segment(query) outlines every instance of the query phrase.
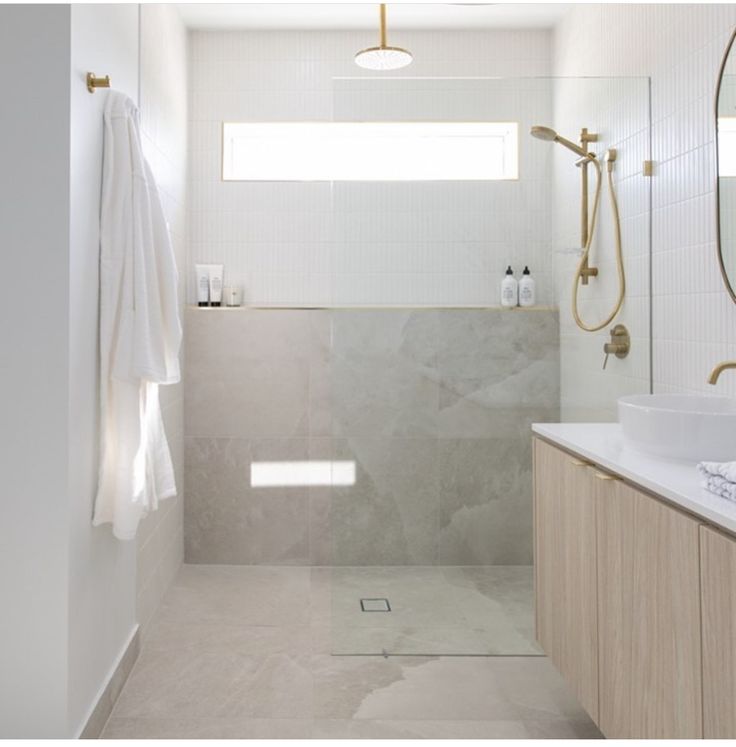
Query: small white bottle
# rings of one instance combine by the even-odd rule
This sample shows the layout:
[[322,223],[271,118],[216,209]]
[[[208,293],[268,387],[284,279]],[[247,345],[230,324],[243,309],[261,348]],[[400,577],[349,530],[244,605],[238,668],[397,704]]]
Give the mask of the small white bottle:
[[502,307],[510,308],[518,306],[518,283],[514,277],[512,267],[508,266],[505,277],[501,284],[501,303]]
[[519,282],[519,306],[526,307],[534,306],[536,302],[535,282],[530,273],[528,266],[525,266],[523,273],[522,278]]

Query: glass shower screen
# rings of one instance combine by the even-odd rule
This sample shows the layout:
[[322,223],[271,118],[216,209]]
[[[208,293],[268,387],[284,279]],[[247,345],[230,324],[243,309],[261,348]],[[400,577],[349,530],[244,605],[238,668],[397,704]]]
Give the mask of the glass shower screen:
[[[352,480],[322,489],[325,529],[331,539],[324,567],[316,571],[330,609],[330,649],[333,654],[418,655],[539,655],[533,628],[531,423],[567,419],[566,410],[578,418],[610,419],[618,389],[648,391],[648,357],[639,355],[636,374],[613,369],[596,402],[577,378],[588,368],[600,380],[602,335],[580,336],[570,326],[566,283],[579,247],[580,180],[571,157],[528,135],[532,124],[550,125],[564,132],[600,128],[602,149],[616,142],[621,152],[620,187],[625,196],[641,196],[641,204],[621,199],[627,259],[645,278],[633,282],[631,302],[622,312],[644,351],[649,339],[648,283],[649,221],[648,184],[633,168],[648,156],[648,82],[641,80],[360,78],[333,80],[333,120],[338,123],[398,123],[406,145],[373,143],[377,169],[393,178],[332,181],[332,249],[328,268],[330,304],[322,317],[329,417],[315,446],[315,457],[352,465]],[[537,283],[536,306],[510,310],[499,307],[500,283],[509,265],[518,278],[526,265]],[[418,147],[427,123],[442,124],[430,149]],[[426,159],[438,158],[422,179],[413,159],[421,149]],[[608,272],[606,238],[600,239],[601,270]],[[453,147],[456,160],[443,171],[442,160]],[[622,105],[636,110],[634,116],[615,114]],[[601,237],[611,225],[602,219]],[[465,143],[448,141],[465,135]]]

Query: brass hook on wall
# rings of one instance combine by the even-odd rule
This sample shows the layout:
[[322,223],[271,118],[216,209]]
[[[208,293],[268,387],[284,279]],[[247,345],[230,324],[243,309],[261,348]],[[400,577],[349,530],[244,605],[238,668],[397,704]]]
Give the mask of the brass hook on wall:
[[88,71],[86,78],[87,89],[90,93],[94,93],[97,88],[110,88],[110,79],[109,75],[102,77],[96,77],[94,73]]

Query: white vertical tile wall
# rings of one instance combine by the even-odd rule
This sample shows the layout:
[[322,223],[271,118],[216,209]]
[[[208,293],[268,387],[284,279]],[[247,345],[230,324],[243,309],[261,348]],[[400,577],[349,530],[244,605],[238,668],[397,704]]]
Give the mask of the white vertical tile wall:
[[652,100],[652,148],[656,171],[651,183],[653,203],[653,379],[655,392],[706,392],[736,395],[736,376],[725,374],[715,389],[705,382],[714,363],[736,357],[736,308],[723,286],[716,255],[715,209],[714,94],[721,58],[736,20],[736,5],[684,5],[577,4],[555,29],[555,75],[650,76]]
[[[246,301],[258,305],[462,305],[498,303],[499,285],[507,263],[519,272],[527,262],[537,274],[540,304],[553,301],[553,268],[548,251],[551,157],[540,145],[523,138],[521,181],[483,184],[434,183],[416,184],[224,183],[220,180],[222,121],[361,119],[367,110],[371,118],[518,119],[523,133],[534,120],[551,117],[551,81],[476,83],[474,92],[450,81],[396,81],[333,80],[362,76],[352,58],[370,36],[363,32],[223,32],[193,31],[190,49],[190,118],[189,277],[196,262],[224,262],[226,281],[246,286]],[[546,31],[487,31],[483,32],[397,32],[395,41],[412,49],[416,58],[410,70],[393,77],[546,76],[550,67],[550,33]]]
[[[597,326],[609,316],[617,302],[619,290],[618,272],[615,257],[615,231],[604,159],[608,148],[616,148],[613,177],[620,217],[621,242],[626,276],[626,294],[622,310],[613,321],[597,332],[583,332],[575,323],[571,310],[573,278],[580,259],[581,173],[575,166],[577,156],[562,148],[554,147],[555,207],[557,286],[560,311],[561,415],[565,421],[599,421],[614,419],[617,396],[650,391],[650,179],[642,174],[643,161],[650,158],[650,95],[648,78],[559,78],[555,80],[554,127],[565,136],[576,141],[583,126],[599,138],[589,146],[602,166],[602,186],[590,265],[598,268],[599,274],[578,290],[580,316],[588,326]],[[610,357],[605,371],[603,345],[610,340],[609,330],[617,323],[625,324],[631,336],[631,351],[625,359]],[[592,216],[596,176],[594,166],[588,166],[590,210]]]
[[[186,258],[186,176],[187,138],[187,31],[174,6],[162,4],[141,5],[140,62],[140,98],[141,124],[144,152],[157,180],[172,238],[180,275],[180,304],[183,312],[185,297]],[[183,386],[178,384],[161,388],[162,413],[176,472],[178,495],[161,503],[159,510],[148,515],[141,524],[138,537],[137,604],[138,621],[143,630],[183,561],[183,435]]]

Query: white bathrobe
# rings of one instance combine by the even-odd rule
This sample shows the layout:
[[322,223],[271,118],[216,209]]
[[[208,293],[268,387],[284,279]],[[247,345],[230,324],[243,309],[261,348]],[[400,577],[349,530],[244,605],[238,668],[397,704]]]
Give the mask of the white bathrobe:
[[99,483],[92,524],[112,523],[113,534],[121,540],[134,539],[141,517],[158,507],[158,501],[176,494],[174,472],[160,411],[158,385],[176,383],[181,379],[178,357],[182,334],[177,301],[177,273],[173,251],[156,184],[141,149],[138,108],[127,96],[110,90],[104,111],[104,148],[100,243],[100,357],[101,435]]

